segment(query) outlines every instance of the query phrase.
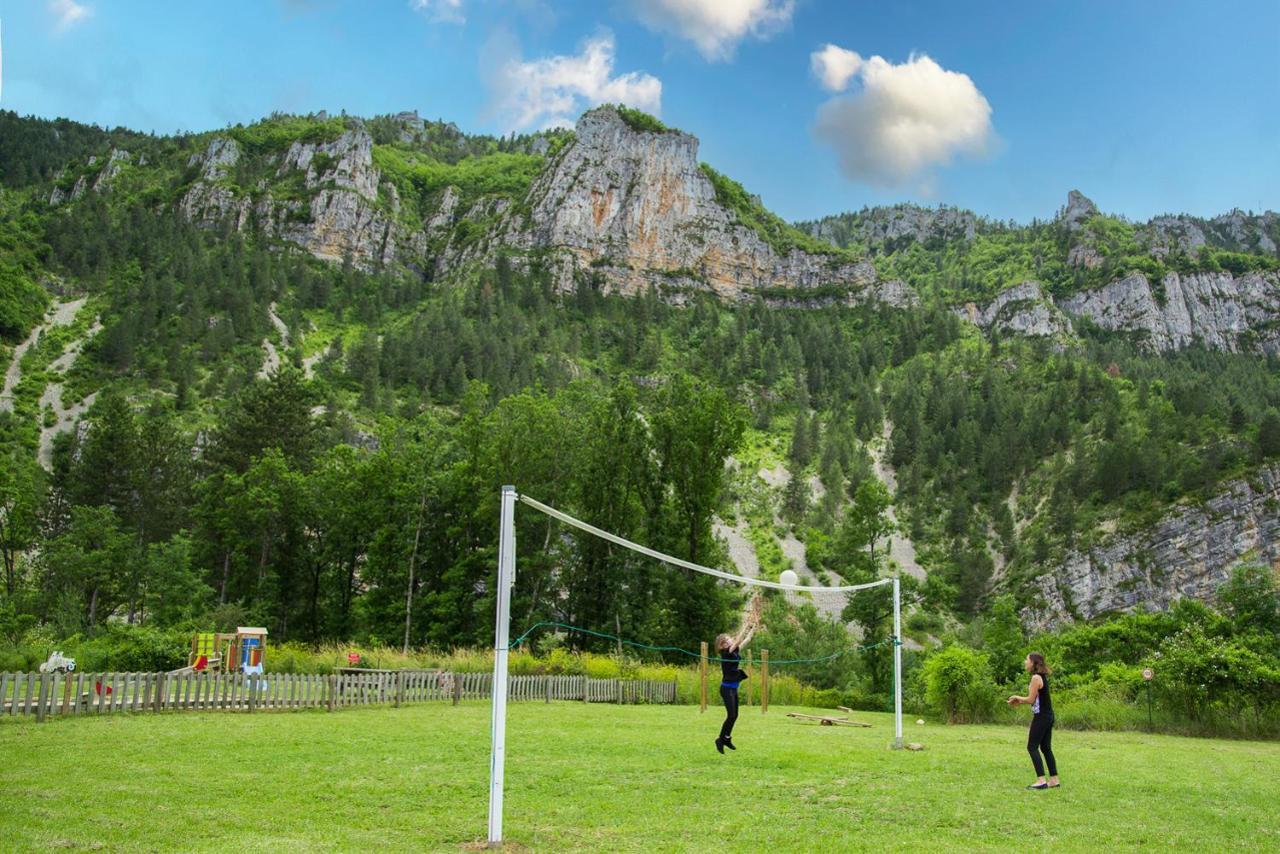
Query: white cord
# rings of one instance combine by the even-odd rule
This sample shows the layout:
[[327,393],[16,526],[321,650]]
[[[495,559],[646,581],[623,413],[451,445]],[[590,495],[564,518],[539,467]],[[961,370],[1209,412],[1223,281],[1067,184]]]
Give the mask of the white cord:
[[600,529],[537,501],[523,494],[518,494],[518,500],[564,523],[665,563],[739,583],[782,590],[818,592],[852,592],[893,583],[892,577],[862,584],[829,587],[786,584],[734,574],[711,568],[662,553]]

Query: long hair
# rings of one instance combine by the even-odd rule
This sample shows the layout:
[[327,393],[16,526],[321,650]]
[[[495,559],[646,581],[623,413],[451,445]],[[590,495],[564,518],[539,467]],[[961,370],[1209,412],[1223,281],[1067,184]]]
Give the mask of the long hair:
[[1043,655],[1036,652],[1031,652],[1028,656],[1032,664],[1032,674],[1050,675],[1051,671],[1047,664]]

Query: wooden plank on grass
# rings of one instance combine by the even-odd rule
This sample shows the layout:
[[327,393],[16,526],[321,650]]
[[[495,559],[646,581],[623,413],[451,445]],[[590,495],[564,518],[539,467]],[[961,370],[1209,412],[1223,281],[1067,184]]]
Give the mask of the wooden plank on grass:
[[869,728],[873,725],[866,723],[851,721],[846,717],[824,716],[818,716],[791,712],[786,716],[804,721],[816,721],[825,726],[848,726],[865,728]]

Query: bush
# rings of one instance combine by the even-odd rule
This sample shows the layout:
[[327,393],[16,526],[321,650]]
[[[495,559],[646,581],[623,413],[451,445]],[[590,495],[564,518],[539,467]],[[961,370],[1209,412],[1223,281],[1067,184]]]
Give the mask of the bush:
[[923,667],[927,701],[933,710],[952,723],[968,723],[989,719],[996,700],[997,688],[994,683],[988,656],[963,646],[954,645],[931,655],[925,662]]

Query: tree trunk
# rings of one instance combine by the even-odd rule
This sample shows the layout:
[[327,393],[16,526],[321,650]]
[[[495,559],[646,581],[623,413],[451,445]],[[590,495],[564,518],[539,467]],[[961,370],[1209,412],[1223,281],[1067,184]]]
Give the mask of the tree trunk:
[[257,585],[259,593],[264,582],[267,562],[268,561],[270,532],[269,529],[264,527],[261,540],[259,570]]
[[227,548],[224,553],[223,571],[220,590],[219,600],[219,604],[222,605],[226,603],[227,586],[228,586],[230,567],[230,552]]
[[95,624],[97,603],[99,592],[99,588],[96,584],[92,590],[90,598],[88,613],[88,625],[91,630]]
[[424,487],[421,499],[415,532],[415,536],[409,564],[409,573],[406,598],[405,629],[403,648],[403,654],[407,655],[409,651],[411,632],[412,606],[415,576],[416,560],[419,546],[422,523],[426,504],[426,491]]

